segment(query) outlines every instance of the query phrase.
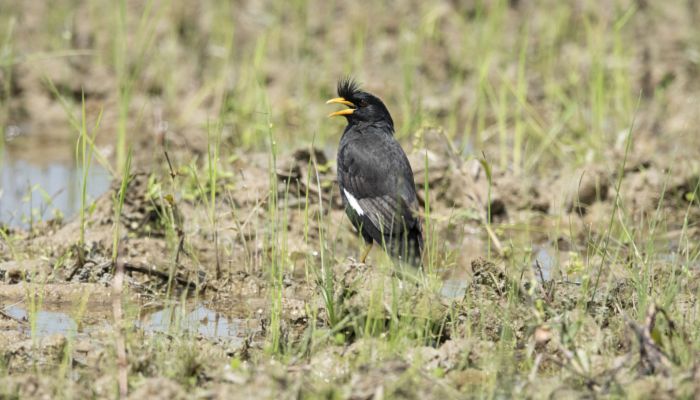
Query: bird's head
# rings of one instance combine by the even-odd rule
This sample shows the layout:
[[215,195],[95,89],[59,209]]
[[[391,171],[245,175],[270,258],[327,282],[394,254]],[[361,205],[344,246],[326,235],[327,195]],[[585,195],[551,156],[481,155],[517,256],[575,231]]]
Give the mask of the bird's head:
[[336,103],[343,104],[349,107],[349,108],[330,113],[328,117],[343,116],[347,118],[349,124],[360,122],[379,122],[384,121],[388,123],[393,131],[393,121],[384,103],[377,97],[367,92],[362,91],[357,83],[351,78],[340,79],[337,88],[337,93],[339,97],[328,100],[327,103]]

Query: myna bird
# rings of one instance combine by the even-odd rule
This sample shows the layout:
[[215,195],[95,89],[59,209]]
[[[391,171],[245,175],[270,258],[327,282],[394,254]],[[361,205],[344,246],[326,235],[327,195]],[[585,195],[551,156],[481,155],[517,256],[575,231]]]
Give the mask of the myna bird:
[[423,238],[413,172],[405,153],[394,136],[394,125],[391,115],[382,101],[377,97],[361,90],[354,80],[348,78],[339,81],[337,88],[338,97],[326,102],[346,105],[348,108],[332,113],[328,117],[341,116],[347,118],[347,125],[341,138],[337,156],[337,176],[342,200],[347,214],[353,225],[360,233],[367,245],[360,259],[363,264],[374,242],[385,247],[391,256],[420,267],[423,247]]

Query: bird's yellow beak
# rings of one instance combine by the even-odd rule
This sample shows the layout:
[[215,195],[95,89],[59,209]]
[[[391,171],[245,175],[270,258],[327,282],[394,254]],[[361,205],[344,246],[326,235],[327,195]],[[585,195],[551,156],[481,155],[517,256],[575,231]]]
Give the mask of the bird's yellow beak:
[[337,103],[346,105],[352,107],[354,107],[354,104],[351,102],[342,97],[339,97],[328,100],[326,103],[327,104]]
[[336,97],[338,98],[334,98],[327,101],[326,104],[330,104],[334,103],[343,104],[354,108],[350,108],[337,111],[332,113],[327,116],[329,117],[349,115],[353,113],[355,105],[351,102],[342,97]]

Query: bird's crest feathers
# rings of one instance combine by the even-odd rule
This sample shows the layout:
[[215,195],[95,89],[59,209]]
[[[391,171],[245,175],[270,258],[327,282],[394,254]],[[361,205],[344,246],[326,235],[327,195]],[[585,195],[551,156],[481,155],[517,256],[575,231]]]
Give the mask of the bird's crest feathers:
[[356,93],[360,92],[360,85],[352,77],[348,76],[348,77],[342,79],[338,81],[337,90],[338,96],[347,99],[351,99]]

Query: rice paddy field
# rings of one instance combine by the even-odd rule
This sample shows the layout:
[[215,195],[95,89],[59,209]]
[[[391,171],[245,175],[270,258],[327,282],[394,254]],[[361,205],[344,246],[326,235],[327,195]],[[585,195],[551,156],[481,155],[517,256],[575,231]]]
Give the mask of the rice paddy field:
[[[693,0],[547,0],[315,1],[56,0],[51,2],[6,0],[0,2],[0,390],[0,398],[308,399],[615,398],[698,398],[700,394],[700,245],[700,3]],[[400,275],[377,245],[364,264],[357,261],[364,246],[344,212],[336,179],[336,152],[345,122],[327,117],[338,79],[352,75],[387,105],[414,171],[425,237],[424,270]]]

